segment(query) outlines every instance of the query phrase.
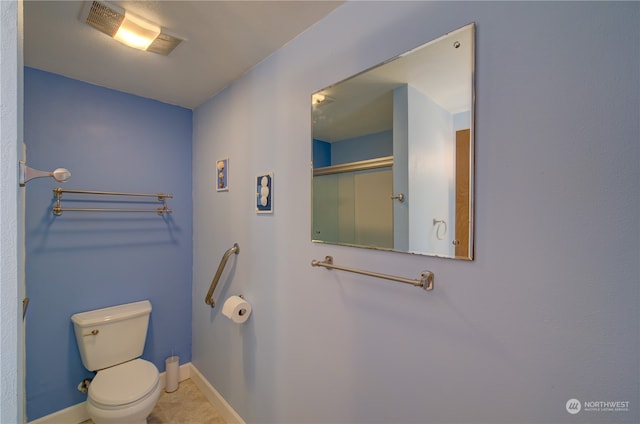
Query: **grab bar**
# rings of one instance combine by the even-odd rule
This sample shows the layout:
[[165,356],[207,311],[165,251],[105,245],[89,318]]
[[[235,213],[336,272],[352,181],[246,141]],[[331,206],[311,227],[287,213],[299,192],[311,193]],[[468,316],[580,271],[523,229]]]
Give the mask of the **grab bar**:
[[321,266],[330,269],[335,269],[369,276],[413,285],[417,287],[420,287],[427,291],[433,290],[434,284],[434,274],[430,271],[422,271],[420,279],[411,279],[384,274],[341,266],[333,264],[333,256],[326,256],[324,261],[312,260],[311,265],[314,267]]
[[224,253],[219,266],[213,278],[211,285],[207,294],[205,298],[205,303],[211,306],[212,308],[215,307],[215,302],[212,297],[215,289],[221,276],[223,270],[229,258],[233,254],[239,254],[239,246],[236,242],[234,245]]

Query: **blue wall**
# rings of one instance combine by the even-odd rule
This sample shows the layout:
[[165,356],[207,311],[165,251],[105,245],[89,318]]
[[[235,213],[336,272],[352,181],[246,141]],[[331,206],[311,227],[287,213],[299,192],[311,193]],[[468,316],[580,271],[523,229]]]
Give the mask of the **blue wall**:
[[331,144],[320,140],[314,139],[313,144],[312,159],[314,168],[326,167],[331,165]]
[[[163,192],[175,195],[167,202],[173,213],[163,218],[155,214],[67,212],[57,217],[52,214],[52,188],[61,185],[49,178],[30,181],[26,189],[26,288],[30,301],[26,324],[27,417],[32,420],[83,401],[87,398],[75,388],[83,378],[91,375],[81,363],[70,319],[73,313],[149,298],[153,306],[147,340],[143,356],[164,372],[164,358],[172,354],[180,355],[182,364],[191,360],[192,209],[191,168],[192,111],[181,108],[91,85],[27,67],[25,71],[25,101],[24,129],[28,165],[34,168],[46,170],[63,167],[70,169],[73,177],[62,187],[74,189],[152,193]],[[83,207],[119,207],[150,208],[138,203],[90,202]],[[79,203],[68,201],[62,205],[81,207]]]
[[331,165],[336,165],[389,156],[393,156],[393,139],[392,130],[380,132],[352,138],[331,143]]
[[[640,101],[640,2],[347,2],[194,111],[194,334],[208,334],[193,339],[193,363],[249,423],[640,423],[639,357],[640,235],[640,130],[638,116]],[[317,244],[310,242],[310,93],[473,21],[477,22],[476,258],[473,262]],[[225,279],[219,298],[242,293],[253,306],[252,317],[239,327],[201,301],[220,257],[235,241],[242,247]],[[410,286],[310,266],[310,261],[332,255],[336,264],[414,278],[427,268],[435,273],[435,291],[425,292]],[[275,214],[261,217],[254,213],[255,174],[274,171]],[[576,417],[565,410],[569,398],[585,401],[630,401],[628,412],[580,412]],[[228,156],[233,164],[230,192],[217,193],[211,189],[214,159]],[[273,99],[266,109],[263,99]]]
[[338,141],[330,143],[314,139],[313,142],[313,164],[315,168],[343,164],[389,156],[393,156],[393,134],[391,130],[380,132]]

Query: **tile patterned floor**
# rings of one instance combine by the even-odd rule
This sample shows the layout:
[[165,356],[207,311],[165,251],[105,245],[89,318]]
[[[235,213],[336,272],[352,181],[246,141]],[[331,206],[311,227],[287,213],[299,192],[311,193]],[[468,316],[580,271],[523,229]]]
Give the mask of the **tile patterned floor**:
[[[177,391],[170,393],[162,392],[157,404],[148,419],[148,424],[226,424],[226,422],[195,385],[192,380],[188,379],[179,383],[179,387]],[[93,424],[92,420],[87,420],[80,424]]]

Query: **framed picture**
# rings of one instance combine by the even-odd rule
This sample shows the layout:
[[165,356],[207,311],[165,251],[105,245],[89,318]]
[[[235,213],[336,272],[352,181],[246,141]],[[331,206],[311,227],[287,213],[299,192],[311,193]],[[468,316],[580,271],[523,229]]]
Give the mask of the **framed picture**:
[[228,191],[229,189],[228,183],[229,169],[229,158],[224,158],[216,161],[216,191]]
[[256,176],[256,212],[259,214],[266,214],[273,213],[273,172]]

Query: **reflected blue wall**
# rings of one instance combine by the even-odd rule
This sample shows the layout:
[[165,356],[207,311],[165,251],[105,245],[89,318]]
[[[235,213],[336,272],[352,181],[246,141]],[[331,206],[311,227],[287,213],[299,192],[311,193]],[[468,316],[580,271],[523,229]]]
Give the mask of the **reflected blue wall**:
[[315,139],[313,139],[313,167],[317,168],[329,166],[331,165],[331,145],[330,143]]
[[392,130],[369,134],[338,141],[331,143],[315,139],[312,144],[313,152],[313,163],[315,168],[343,164],[389,156],[393,156],[393,137]]
[[372,159],[389,156],[393,156],[393,141],[392,130],[380,132],[352,138],[331,143],[331,164],[336,165],[359,161]]

